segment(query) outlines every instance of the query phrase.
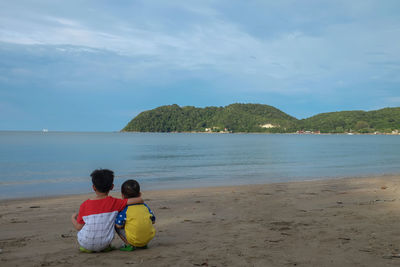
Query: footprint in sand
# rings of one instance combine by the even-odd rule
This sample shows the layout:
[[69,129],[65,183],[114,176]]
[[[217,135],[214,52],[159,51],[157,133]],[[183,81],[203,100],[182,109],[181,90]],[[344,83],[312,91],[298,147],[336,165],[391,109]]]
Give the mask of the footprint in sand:
[[277,222],[272,222],[269,224],[276,226],[289,226],[293,224],[295,222],[293,221],[275,221]]
[[26,223],[29,221],[25,220],[11,219],[10,223]]

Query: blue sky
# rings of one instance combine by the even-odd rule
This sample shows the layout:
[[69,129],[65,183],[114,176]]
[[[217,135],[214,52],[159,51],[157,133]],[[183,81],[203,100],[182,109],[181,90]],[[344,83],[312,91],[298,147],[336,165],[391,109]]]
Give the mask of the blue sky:
[[62,131],[119,131],[138,113],[162,105],[223,106],[233,103],[258,103],[272,105],[297,118],[303,118],[324,112],[347,110],[369,110],[400,106],[400,1],[378,0],[327,1],[322,0],[242,1],[229,0],[211,1],[154,1],[150,0],[136,1],[56,1],[52,0],[22,1],[0,1],[0,130],[39,130],[43,128]]

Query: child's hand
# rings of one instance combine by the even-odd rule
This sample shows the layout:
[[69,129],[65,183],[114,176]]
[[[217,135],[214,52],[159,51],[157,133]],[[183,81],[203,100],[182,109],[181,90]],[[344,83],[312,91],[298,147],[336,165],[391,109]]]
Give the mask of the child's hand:
[[77,222],[77,218],[78,214],[77,213],[73,213],[71,217],[72,224],[74,225],[75,229],[79,230],[78,231],[82,229],[84,225],[85,224],[81,224]]

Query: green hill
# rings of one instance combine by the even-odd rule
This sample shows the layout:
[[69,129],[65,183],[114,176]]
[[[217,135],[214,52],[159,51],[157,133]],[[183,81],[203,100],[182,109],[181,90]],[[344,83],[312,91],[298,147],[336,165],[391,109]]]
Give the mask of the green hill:
[[[298,120],[271,106],[258,104],[232,104],[225,107],[214,107],[198,108],[190,106],[180,107],[176,105],[162,106],[152,110],[143,112],[130,121],[122,131],[155,132],[171,132],[210,131],[217,132],[225,130],[235,132],[286,132],[295,130]],[[266,125],[271,128],[263,128],[262,125]]]
[[385,108],[383,109],[368,112],[362,111],[347,111],[324,113],[305,119],[299,121],[298,127],[305,130],[315,131],[318,130],[324,133],[337,133],[350,132],[369,133],[377,131],[387,133],[400,128],[400,108]]
[[306,119],[299,120],[271,106],[258,104],[232,104],[225,107],[214,107],[198,108],[191,106],[181,107],[175,104],[173,105],[163,106],[147,111],[141,113],[129,122],[122,131],[151,132],[218,132],[222,131],[229,132],[257,132],[286,133],[295,132],[299,130],[310,131],[319,131],[322,133],[341,133],[348,132],[369,133],[377,131],[385,133],[390,133],[394,130],[400,130],[400,108],[386,108],[379,110],[366,112],[364,111],[347,111],[324,113],[316,115]]

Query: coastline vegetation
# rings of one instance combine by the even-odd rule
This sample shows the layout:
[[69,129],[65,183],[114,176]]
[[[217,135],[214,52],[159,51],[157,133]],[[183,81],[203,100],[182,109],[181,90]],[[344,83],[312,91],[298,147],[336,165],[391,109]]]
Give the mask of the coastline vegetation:
[[158,107],[152,110],[142,112],[130,121],[121,131],[148,132],[212,132],[235,133],[239,132],[250,133],[293,133],[297,132],[318,133],[397,133],[400,129],[400,108],[388,108],[372,111],[346,111],[323,113],[304,119],[299,120],[291,116],[272,106],[259,104],[242,104],[237,103],[222,107],[212,107],[198,108],[191,106],[180,107],[177,104]]

